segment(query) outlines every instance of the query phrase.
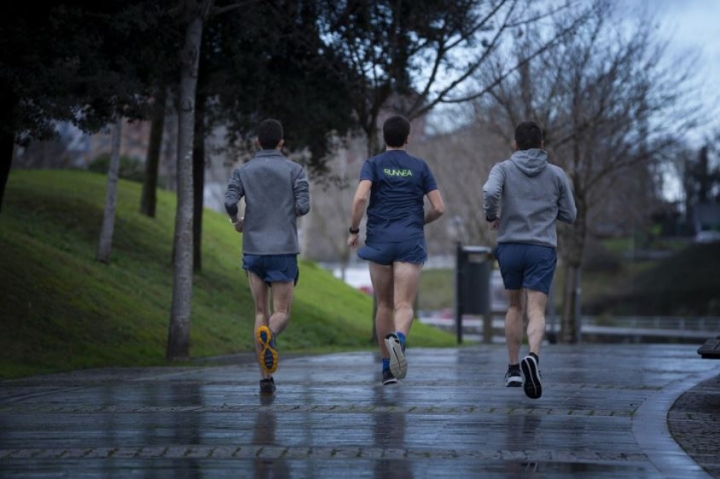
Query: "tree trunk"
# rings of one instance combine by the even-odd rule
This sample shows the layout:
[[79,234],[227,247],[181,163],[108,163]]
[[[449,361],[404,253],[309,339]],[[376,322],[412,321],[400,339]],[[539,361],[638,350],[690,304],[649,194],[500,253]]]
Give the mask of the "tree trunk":
[[201,253],[202,249],[201,245],[205,178],[205,150],[204,146],[205,134],[204,116],[205,112],[204,104],[205,100],[202,95],[198,95],[196,104],[195,113],[193,160],[193,187],[194,191],[193,200],[193,268],[194,272],[199,272],[202,270],[201,259]]
[[565,287],[563,293],[564,298],[563,305],[563,312],[560,333],[560,342],[565,343],[573,344],[578,342],[580,333],[578,325],[580,320],[578,313],[580,309],[581,293],[581,276],[580,278],[581,265],[568,262],[565,267]]
[[165,117],[167,94],[167,89],[163,86],[158,88],[153,109],[151,124],[150,142],[148,148],[146,159],[140,210],[140,213],[152,218],[155,218],[156,206],[156,195],[158,179],[158,172],[160,156],[162,144]]
[[375,124],[378,120],[375,118],[372,125],[366,130],[368,151],[368,157],[372,157],[381,153],[383,149],[383,140],[380,139],[378,130]]
[[17,103],[12,95],[8,93],[9,88],[0,93],[0,111],[0,119],[2,119],[0,126],[0,213],[2,210],[2,206],[6,187],[13,161],[15,142],[15,134],[13,129],[14,121],[14,110]]
[[14,135],[10,132],[6,132],[1,129],[2,133],[0,133],[0,213],[2,210],[2,204],[4,199],[4,195],[12,164],[14,151]]
[[189,346],[193,266],[193,199],[192,157],[194,126],[194,111],[197,82],[197,72],[205,13],[211,8],[212,0],[205,0],[201,8],[189,13],[182,59],[179,104],[179,126],[177,160],[177,209],[175,223],[174,248],[174,281],[171,314],[169,326],[166,358],[170,360],[189,358]]
[[96,257],[97,261],[109,264],[111,255],[114,230],[117,196],[117,186],[119,177],[120,161],[120,153],[122,126],[122,117],[118,115],[113,130],[112,135],[111,154],[107,176],[108,176],[107,183],[106,199],[100,237]]
[[586,234],[586,206],[583,200],[577,199],[578,214],[565,245],[566,249],[565,285],[563,293],[563,308],[559,342],[573,344],[578,342],[580,338],[581,312],[581,266]]

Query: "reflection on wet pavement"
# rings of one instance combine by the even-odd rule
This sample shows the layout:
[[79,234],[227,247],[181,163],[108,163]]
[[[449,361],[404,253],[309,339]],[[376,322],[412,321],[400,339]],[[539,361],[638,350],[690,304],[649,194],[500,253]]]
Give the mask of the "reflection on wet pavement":
[[[277,424],[277,419],[275,413],[270,410],[260,410],[256,414],[253,432],[252,444],[258,446],[277,446],[275,436]],[[263,458],[261,453],[254,458],[255,474],[255,479],[288,479],[292,477],[289,466],[284,459],[280,458],[279,459]]]

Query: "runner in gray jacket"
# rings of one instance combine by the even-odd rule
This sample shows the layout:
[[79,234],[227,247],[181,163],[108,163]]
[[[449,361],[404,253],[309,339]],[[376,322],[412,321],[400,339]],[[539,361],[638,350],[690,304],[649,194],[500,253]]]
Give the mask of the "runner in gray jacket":
[[[504,384],[509,387],[522,385],[528,397],[536,399],[542,395],[541,377],[538,366],[540,348],[545,330],[545,308],[557,261],[556,249],[557,245],[556,220],[571,223],[576,219],[576,209],[572,191],[567,177],[561,168],[548,163],[540,127],[535,122],[523,122],[517,126],[515,133],[515,152],[509,159],[497,164],[493,167],[483,188],[485,218],[498,232],[498,245],[495,251],[505,288],[509,293],[509,305],[505,321],[505,333],[509,359],[509,365]],[[529,354],[519,362],[519,351],[523,336],[524,298],[526,294],[527,300]]]
[[[275,390],[273,375],[278,365],[278,356],[275,339],[288,325],[295,284],[299,276],[297,256],[300,252],[297,229],[297,217],[307,214],[310,209],[309,186],[305,172],[300,165],[287,159],[280,151],[284,143],[282,125],[277,120],[269,119],[259,124],[257,143],[263,149],[256,153],[254,158],[233,172],[225,196],[225,208],[236,230],[243,235],[243,269],[246,270],[255,305],[255,323],[254,334],[261,373],[260,394],[272,394]],[[243,218],[238,217],[238,201],[245,199],[245,214]],[[269,287],[272,288],[272,316],[269,307]]]

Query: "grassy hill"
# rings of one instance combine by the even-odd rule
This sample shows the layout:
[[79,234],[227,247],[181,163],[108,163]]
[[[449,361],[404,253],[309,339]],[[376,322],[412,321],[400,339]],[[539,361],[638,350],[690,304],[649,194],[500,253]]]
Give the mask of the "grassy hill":
[[[0,217],[0,319],[4,328],[0,340],[0,378],[91,367],[163,365],[173,281],[171,259],[175,203],[174,193],[159,191],[156,220],[138,214],[141,184],[120,181],[111,265],[104,265],[94,260],[102,219],[106,187],[105,176],[86,172],[45,170],[41,171],[12,171]],[[206,210],[203,234],[203,272],[194,276],[191,334],[191,356],[205,357],[252,351],[252,300],[241,264],[241,239],[222,214]],[[339,280],[313,263],[301,262],[301,279],[297,289],[290,325],[278,342],[282,351],[310,352],[370,348],[372,300]],[[451,346],[454,337],[416,322],[409,341],[412,346]]]

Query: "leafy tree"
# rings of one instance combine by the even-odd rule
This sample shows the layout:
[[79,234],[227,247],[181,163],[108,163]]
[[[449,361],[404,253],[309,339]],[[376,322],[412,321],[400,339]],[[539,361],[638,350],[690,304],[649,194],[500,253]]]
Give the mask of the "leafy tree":
[[325,46],[319,24],[323,22],[316,0],[302,0],[249,3],[246,7],[215,18],[208,28],[208,48],[203,51],[203,66],[207,71],[208,87],[203,89],[210,102],[207,107],[208,127],[222,124],[228,127],[228,143],[245,152],[255,149],[251,143],[257,124],[264,118],[272,117],[280,120],[284,127],[288,151],[297,153],[314,174],[321,175],[328,172],[325,164],[328,153],[332,151],[332,133],[343,134],[353,126],[352,107],[348,103],[347,90],[343,80],[344,59]]
[[148,95],[147,86],[154,68],[163,60],[156,47],[166,40],[170,16],[161,7],[162,1],[112,0],[105,2],[72,1],[61,4],[14,2],[6,3],[0,23],[0,203],[9,177],[14,144],[53,137],[55,121],[71,121],[86,132],[94,132],[112,121],[117,112],[128,118],[144,117]]

